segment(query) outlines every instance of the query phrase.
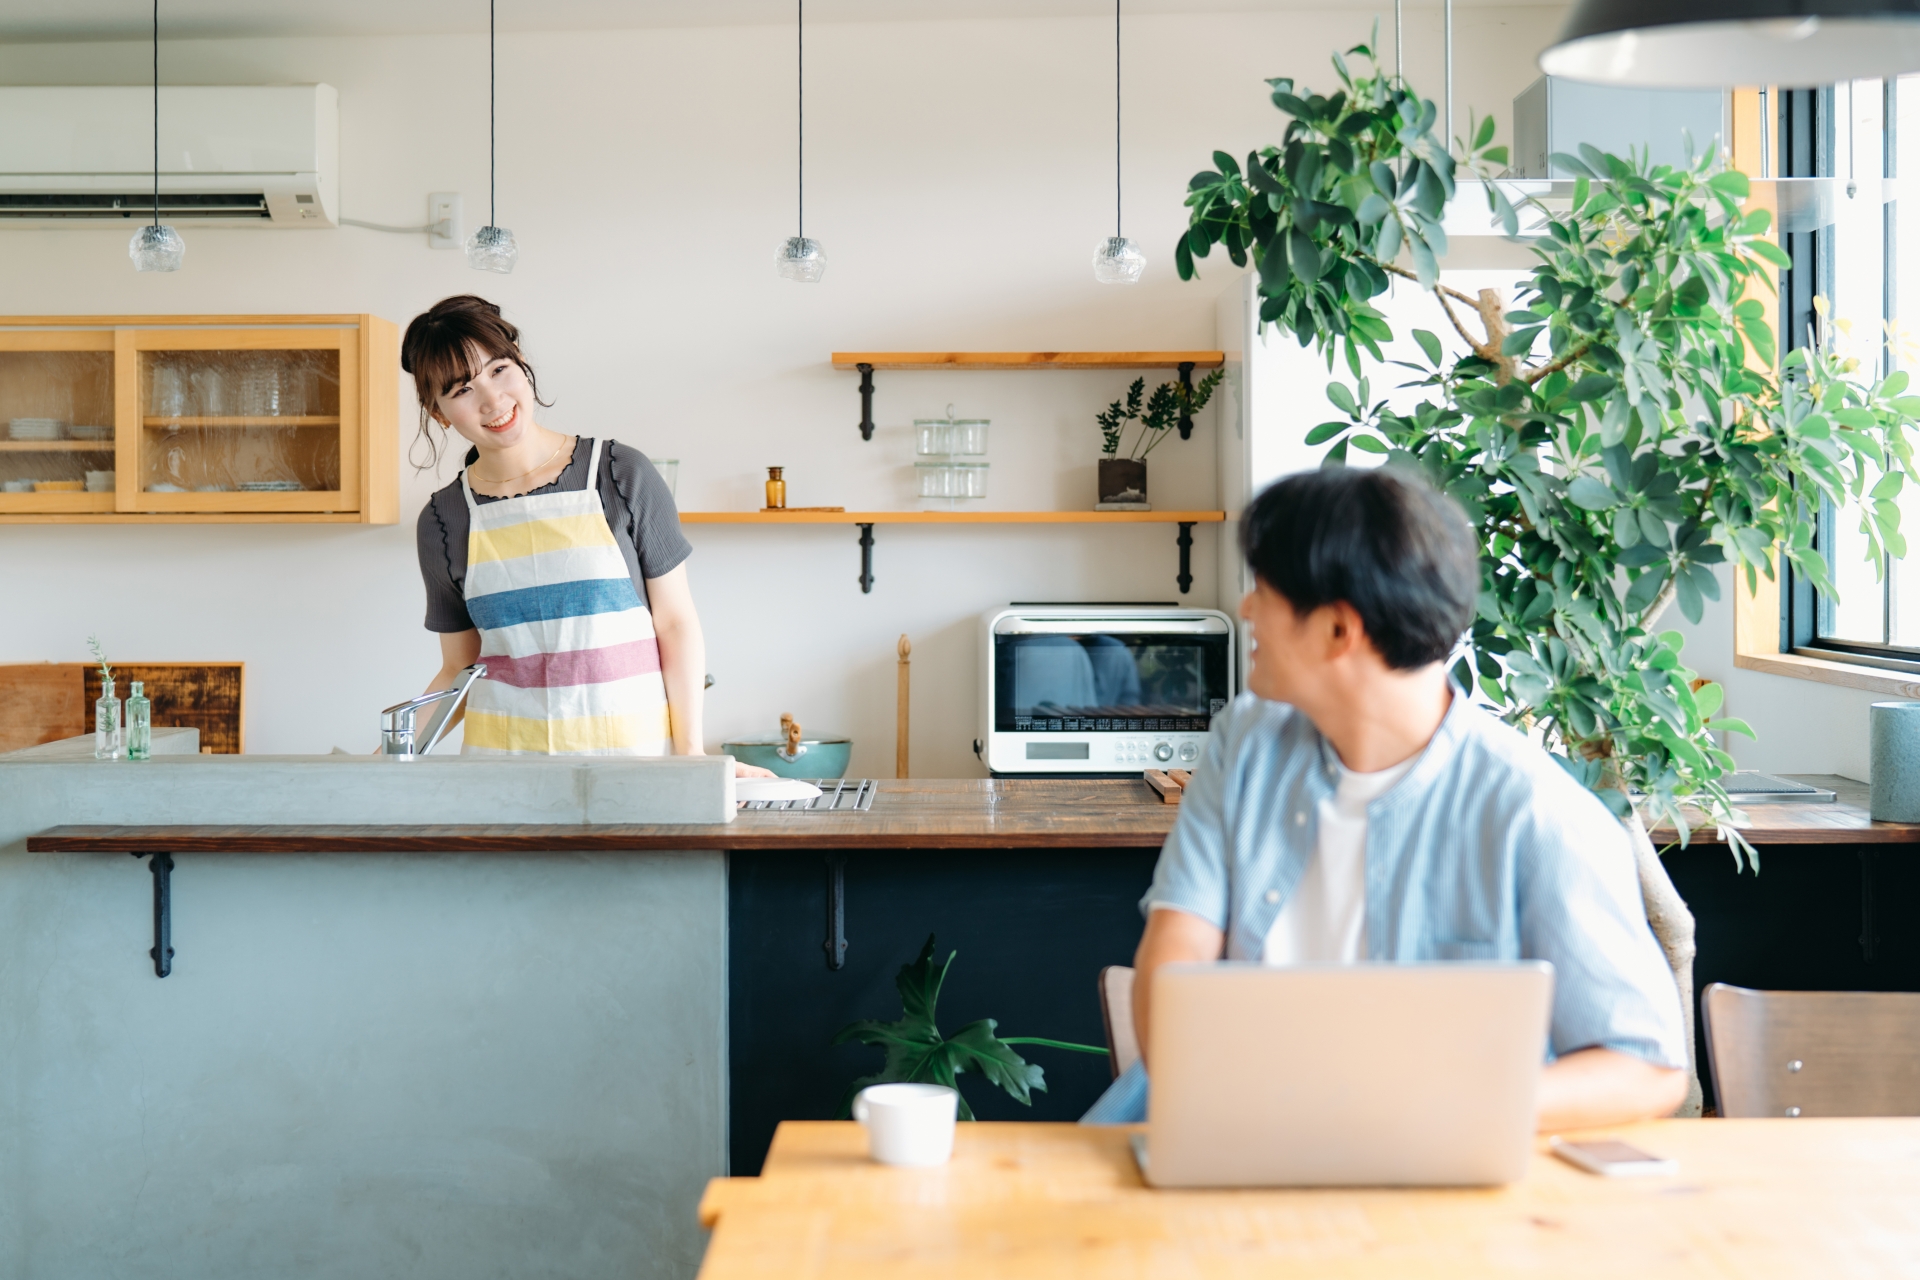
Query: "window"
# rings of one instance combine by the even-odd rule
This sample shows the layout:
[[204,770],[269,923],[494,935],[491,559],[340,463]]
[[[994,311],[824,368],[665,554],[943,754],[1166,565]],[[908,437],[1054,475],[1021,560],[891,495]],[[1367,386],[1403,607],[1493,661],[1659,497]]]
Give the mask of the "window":
[[[1841,351],[1859,358],[1863,371],[1905,369],[1920,382],[1920,199],[1895,200],[1892,180],[1901,175],[1920,177],[1920,76],[1891,81],[1859,80],[1823,89],[1778,93],[1779,174],[1835,178],[1830,226],[1782,236],[1794,265],[1782,287],[1783,345],[1804,346],[1812,330],[1830,334]],[[1920,485],[1908,484],[1901,493],[1902,529],[1911,547],[1908,557],[1871,560],[1857,507],[1822,504],[1816,539],[1840,595],[1837,600],[1818,597],[1808,583],[1788,577],[1783,594],[1783,647],[1789,651],[1920,672]],[[1826,315],[1817,312],[1815,297],[1826,299]]]

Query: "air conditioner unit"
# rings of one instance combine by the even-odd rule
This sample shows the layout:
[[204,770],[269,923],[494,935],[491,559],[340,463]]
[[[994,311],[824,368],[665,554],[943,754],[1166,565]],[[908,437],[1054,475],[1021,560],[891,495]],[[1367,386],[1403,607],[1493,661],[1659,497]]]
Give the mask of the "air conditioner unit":
[[[215,226],[335,227],[338,219],[338,98],[334,87],[321,84],[288,86],[162,86],[159,91],[159,211],[162,222]],[[151,87],[0,87],[0,226],[72,226],[113,222],[131,226],[154,215],[154,96]]]

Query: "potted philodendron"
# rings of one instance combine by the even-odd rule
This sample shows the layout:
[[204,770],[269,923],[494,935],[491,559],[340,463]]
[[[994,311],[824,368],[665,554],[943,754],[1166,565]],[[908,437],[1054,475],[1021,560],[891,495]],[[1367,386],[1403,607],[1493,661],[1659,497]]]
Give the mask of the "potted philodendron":
[[[1182,382],[1168,382],[1156,387],[1149,397],[1145,392],[1144,378],[1135,379],[1124,401],[1117,400],[1095,418],[1102,431],[1103,449],[1098,465],[1098,489],[1097,510],[1149,510],[1146,456],[1176,428],[1205,406],[1224,375],[1217,369],[1192,386]],[[1140,424],[1129,450],[1122,456],[1122,447],[1129,422]]]
[[[1739,720],[1717,718],[1724,692],[1683,666],[1681,633],[1656,628],[1672,604],[1694,623],[1721,593],[1716,567],[1727,562],[1750,591],[1781,555],[1825,596],[1835,591],[1814,535],[1822,504],[1857,503],[1871,559],[1905,552],[1896,498],[1914,471],[1911,433],[1920,409],[1904,372],[1873,378],[1821,337],[1781,358],[1761,300],[1790,261],[1772,240],[1768,211],[1746,207],[1748,179],[1711,152],[1684,167],[1609,156],[1589,147],[1553,160],[1575,178],[1568,207],[1533,207],[1535,264],[1510,298],[1488,288],[1472,297],[1439,282],[1443,215],[1462,165],[1484,179],[1506,163],[1490,120],[1477,123],[1457,158],[1432,132],[1437,110],[1360,46],[1333,60],[1340,86],[1328,97],[1272,79],[1272,102],[1290,118],[1282,143],[1237,159],[1223,152],[1189,183],[1190,228],[1174,252],[1183,280],[1216,243],[1259,272],[1260,318],[1344,361],[1353,379],[1327,388],[1339,415],[1307,435],[1337,465],[1357,450],[1419,472],[1459,501],[1480,534],[1482,579],[1478,614],[1455,676],[1510,723],[1534,734],[1627,825],[1636,845],[1647,912],[1681,984],[1691,1034],[1692,921],[1647,838],[1648,820],[1673,824],[1684,844],[1691,819],[1723,826],[1737,866],[1759,867],[1722,780],[1736,765],[1714,735],[1753,732]],[[1393,333],[1371,301],[1393,277],[1413,282],[1433,296],[1436,327],[1451,326],[1467,350],[1450,354],[1434,332],[1413,331],[1424,360],[1404,365],[1419,403],[1396,409],[1361,375]],[[1485,183],[1489,214],[1513,237],[1517,213],[1496,183]]]

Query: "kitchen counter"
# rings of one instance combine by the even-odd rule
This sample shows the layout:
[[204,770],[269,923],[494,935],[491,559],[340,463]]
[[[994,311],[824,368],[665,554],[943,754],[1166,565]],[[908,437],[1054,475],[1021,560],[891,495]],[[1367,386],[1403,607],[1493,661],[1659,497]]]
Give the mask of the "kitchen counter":
[[871,811],[819,813],[742,809],[729,824],[536,823],[454,824],[212,824],[56,826],[27,840],[34,852],[344,853],[365,851],[490,852],[688,849],[748,850],[901,849],[1085,848],[1160,848],[1179,810],[1138,780],[915,780],[880,780]]

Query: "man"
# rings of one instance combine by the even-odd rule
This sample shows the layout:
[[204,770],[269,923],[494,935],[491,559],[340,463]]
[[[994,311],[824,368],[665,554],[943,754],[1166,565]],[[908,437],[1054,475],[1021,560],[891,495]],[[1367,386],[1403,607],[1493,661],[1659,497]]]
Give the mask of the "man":
[[[1165,963],[1228,959],[1291,963],[1547,959],[1556,970],[1548,1062],[1539,1088],[1538,1125],[1543,1130],[1610,1124],[1671,1113],[1687,1094],[1678,990],[1644,915],[1629,838],[1616,819],[1541,748],[1473,705],[1447,677],[1447,659],[1472,618],[1479,579],[1476,541],[1457,506],[1416,479],[1395,471],[1336,468],[1291,476],[1264,491],[1244,514],[1241,543],[1257,582],[1240,607],[1254,642],[1248,689],[1216,722],[1142,905],[1148,922],[1135,958],[1134,1021],[1141,1046],[1150,1044],[1152,972]],[[1124,1075],[1086,1117],[1090,1123],[1144,1119],[1145,1073]]]

